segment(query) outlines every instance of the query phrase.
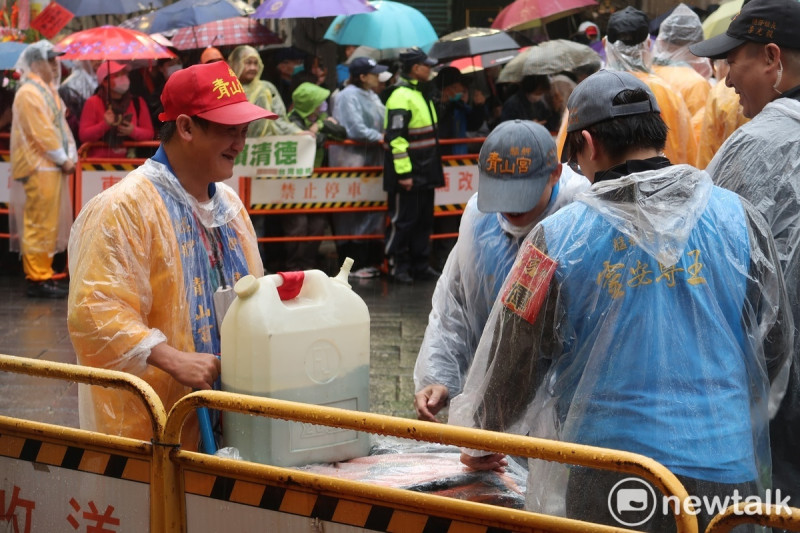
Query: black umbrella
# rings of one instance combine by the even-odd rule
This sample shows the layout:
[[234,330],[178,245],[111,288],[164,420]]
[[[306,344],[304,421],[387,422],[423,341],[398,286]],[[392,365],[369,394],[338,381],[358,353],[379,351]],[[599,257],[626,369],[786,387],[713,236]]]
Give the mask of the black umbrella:
[[504,31],[490,28],[477,28],[473,27],[457,31],[444,36],[434,43],[428,55],[439,60],[445,60],[475,56],[505,50],[516,50],[521,46],[518,42]]

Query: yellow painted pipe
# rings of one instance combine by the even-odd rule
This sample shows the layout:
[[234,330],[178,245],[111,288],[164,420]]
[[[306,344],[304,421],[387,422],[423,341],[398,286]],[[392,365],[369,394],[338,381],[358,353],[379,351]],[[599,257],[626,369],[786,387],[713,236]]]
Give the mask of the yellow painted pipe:
[[153,435],[160,436],[166,423],[166,412],[160,399],[147,382],[130,373],[71,364],[0,354],[0,370],[41,377],[65,380],[80,383],[125,389],[140,397],[150,413]]
[[779,529],[800,532],[800,509],[786,506],[747,503],[743,502],[737,505],[731,505],[723,512],[713,518],[706,529],[706,533],[727,533],[737,526],[744,524],[756,524]]
[[677,497],[682,504],[674,507],[678,533],[697,533],[698,528],[696,518],[692,513],[687,491],[676,477],[665,467],[652,459],[638,454],[589,446],[429,422],[398,418],[381,415],[218,391],[198,391],[185,396],[174,405],[168,416],[163,440],[169,447],[180,443],[180,434],[185,418],[196,408],[202,406],[229,411],[379,434],[454,445],[493,452],[534,458],[631,474],[648,480],[666,495]]
[[257,483],[267,483],[295,490],[305,488],[311,492],[349,499],[375,505],[390,505],[394,508],[417,514],[434,514],[489,527],[498,527],[521,532],[575,533],[620,533],[633,531],[628,529],[602,525],[486,504],[349,480],[291,469],[221,458],[196,452],[176,451],[171,460],[191,469],[198,469],[203,472],[213,471],[223,475]]
[[[129,373],[70,364],[0,354],[0,370],[29,375],[127,390],[138,396],[146,406],[150,416],[155,445],[161,442],[166,422],[166,412],[158,395],[145,381]],[[10,424],[22,431],[42,431],[82,445],[107,445],[112,450],[116,447],[149,445],[141,441],[107,436],[97,433],[51,425],[44,429],[33,422],[4,417],[0,422]],[[163,480],[162,469],[169,470],[164,467],[163,460],[155,451],[161,448],[158,444],[154,449],[151,465],[150,496],[150,531],[161,531],[167,519],[167,512],[175,513],[165,508],[165,504],[174,500],[164,495],[172,490]]]

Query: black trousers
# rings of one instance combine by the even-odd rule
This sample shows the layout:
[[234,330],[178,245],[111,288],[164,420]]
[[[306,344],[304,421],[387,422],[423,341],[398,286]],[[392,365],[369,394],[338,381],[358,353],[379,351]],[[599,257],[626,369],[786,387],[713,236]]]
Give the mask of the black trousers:
[[434,188],[407,191],[399,191],[388,195],[388,212],[390,220],[386,233],[385,253],[389,261],[390,273],[395,275],[401,272],[412,273],[422,273],[428,268],[431,248],[430,239],[433,227],[434,211]]

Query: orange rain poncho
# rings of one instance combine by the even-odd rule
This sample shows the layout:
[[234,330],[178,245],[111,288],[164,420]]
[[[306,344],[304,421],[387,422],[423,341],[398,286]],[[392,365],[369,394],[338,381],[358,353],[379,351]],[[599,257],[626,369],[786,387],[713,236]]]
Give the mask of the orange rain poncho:
[[713,73],[709,59],[695,56],[689,51],[689,45],[702,41],[703,37],[702,23],[697,15],[684,4],[680,4],[661,24],[658,36],[653,46],[653,71],[682,96],[692,116],[692,122],[696,140],[698,140],[703,111],[711,88],[707,78]]
[[[176,178],[165,166],[150,159],[119,183],[91,200],[75,221],[69,244],[71,280],[68,309],[68,329],[80,364],[127,372],[140,377],[153,387],[168,412],[177,400],[192,391],[169,374],[147,363],[151,349],[164,342],[180,351],[195,352],[191,314],[198,309],[191,309],[184,280],[187,272],[199,281],[194,290],[202,290],[202,269],[210,269],[205,259],[198,262],[191,253],[193,245],[180,246],[170,213],[158,189],[164,190],[177,202],[190,208],[197,222],[182,219],[182,232],[201,224],[207,228],[221,228],[230,234],[223,258],[225,264],[235,256],[245,259],[248,272],[239,273],[263,276],[263,269],[252,224],[240,199],[229,186],[217,182],[215,197],[207,204],[200,204],[181,187]],[[80,385],[79,402],[81,428],[148,441],[153,437],[149,417],[143,403],[129,392],[95,386]],[[199,434],[197,419],[192,415],[182,432],[182,445],[191,450],[197,450]],[[207,334],[219,334],[213,324]]]
[[607,62],[606,68],[613,70],[627,71],[634,75],[646,84],[654,94],[661,111],[661,116],[669,129],[664,154],[673,164],[693,164],[696,159],[697,147],[691,124],[691,115],[682,97],[661,78],[652,73],[651,66],[652,57],[649,48],[649,37],[641,43],[634,45],[626,45],[621,39],[611,44],[604,37]]
[[715,61],[720,81],[712,88],[703,111],[699,127],[699,137],[696,167],[704,170],[727,138],[738,128],[749,121],[743,114],[739,98],[734,88],[726,86],[724,74],[720,70],[728,67],[724,60]]

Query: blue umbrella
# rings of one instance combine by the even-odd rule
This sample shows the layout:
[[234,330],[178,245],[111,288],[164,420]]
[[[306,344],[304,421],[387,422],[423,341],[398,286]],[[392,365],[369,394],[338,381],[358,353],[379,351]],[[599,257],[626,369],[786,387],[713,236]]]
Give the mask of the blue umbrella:
[[429,49],[438,37],[429,20],[419,10],[404,4],[388,0],[377,0],[369,3],[377,9],[373,12],[351,15],[341,15],[336,17],[323,37],[343,45],[368,46],[377,49],[419,47]]
[[9,41],[10,42],[0,42],[0,70],[10,70],[14,68],[19,57],[28,45],[28,43],[25,43]]
[[255,10],[242,0],[180,0],[167,6],[138,17],[133,28],[148,34],[165,32],[184,27],[196,26],[220,20],[249,15]]
[[107,14],[127,14],[162,6],[162,0],[54,0],[59,4],[67,9],[76,16],[83,16]]

